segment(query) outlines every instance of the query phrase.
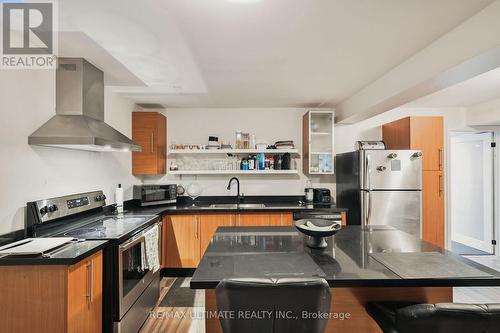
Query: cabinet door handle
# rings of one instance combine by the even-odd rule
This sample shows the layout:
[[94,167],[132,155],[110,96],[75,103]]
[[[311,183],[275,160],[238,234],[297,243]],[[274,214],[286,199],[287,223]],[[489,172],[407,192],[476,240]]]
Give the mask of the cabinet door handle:
[[94,262],[92,259],[90,262],[90,303],[92,303],[94,299]]
[[198,230],[199,232],[199,224],[198,219],[195,215],[195,238],[198,239],[199,239]]
[[442,171],[443,169],[443,148],[439,148],[439,170]]
[[443,185],[443,176],[441,175],[439,175],[439,196],[441,196],[444,190]]
[[85,296],[87,300],[87,304],[90,308],[91,298],[91,262],[89,261],[86,265],[87,274],[86,285],[86,294]]
[[151,141],[150,139],[151,143],[151,153],[154,153],[154,134],[152,131],[151,136]]

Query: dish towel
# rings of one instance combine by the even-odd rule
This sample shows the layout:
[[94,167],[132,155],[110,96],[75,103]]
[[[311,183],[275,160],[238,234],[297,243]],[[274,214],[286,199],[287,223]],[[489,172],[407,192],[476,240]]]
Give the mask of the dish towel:
[[156,226],[144,234],[145,242],[145,254],[146,264],[149,270],[155,272],[160,269],[159,252],[159,230],[158,226]]

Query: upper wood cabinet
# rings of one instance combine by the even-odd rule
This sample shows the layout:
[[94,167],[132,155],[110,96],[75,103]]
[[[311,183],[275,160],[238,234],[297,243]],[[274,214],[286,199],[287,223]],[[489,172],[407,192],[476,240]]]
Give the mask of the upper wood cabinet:
[[429,117],[408,117],[383,125],[383,139],[386,145],[387,149],[406,149],[421,150],[423,154],[422,166],[423,170],[427,170],[442,171],[444,160],[443,152],[444,140],[444,132],[443,117]]
[[132,175],[158,175],[166,173],[166,117],[162,114],[158,112],[132,112],[132,140],[137,144],[141,146],[141,152],[132,152]]
[[[0,304],[0,332],[6,332],[29,333],[33,332],[48,333],[58,332],[77,333],[98,333],[102,331],[102,251],[95,254],[74,265],[68,266],[59,265],[25,266],[0,266],[0,293],[2,297]],[[25,314],[29,311],[29,315]]]
[[334,174],[334,111],[310,111],[303,115],[303,173],[312,175],[319,174]]

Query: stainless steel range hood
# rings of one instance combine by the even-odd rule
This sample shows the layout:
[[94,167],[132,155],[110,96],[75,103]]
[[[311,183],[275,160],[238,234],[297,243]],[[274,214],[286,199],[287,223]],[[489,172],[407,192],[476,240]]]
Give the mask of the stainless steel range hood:
[[104,122],[104,77],[103,72],[82,58],[59,58],[56,76],[56,115],[49,120],[28,137],[28,144],[33,145],[39,145],[82,150],[99,151],[141,151],[140,147],[127,137]]

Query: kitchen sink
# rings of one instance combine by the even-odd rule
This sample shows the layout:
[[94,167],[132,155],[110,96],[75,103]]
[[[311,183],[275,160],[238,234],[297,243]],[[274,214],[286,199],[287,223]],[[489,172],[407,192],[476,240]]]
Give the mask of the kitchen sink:
[[237,209],[255,209],[264,208],[267,206],[264,204],[212,204],[208,207],[211,208],[218,208]]

